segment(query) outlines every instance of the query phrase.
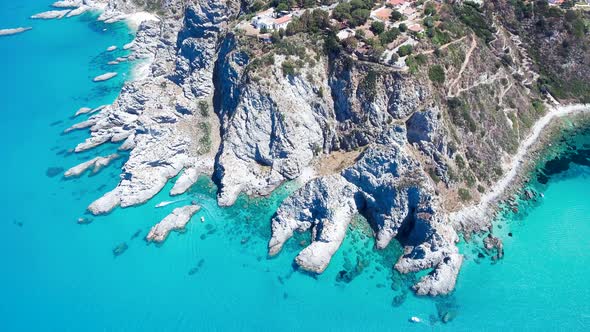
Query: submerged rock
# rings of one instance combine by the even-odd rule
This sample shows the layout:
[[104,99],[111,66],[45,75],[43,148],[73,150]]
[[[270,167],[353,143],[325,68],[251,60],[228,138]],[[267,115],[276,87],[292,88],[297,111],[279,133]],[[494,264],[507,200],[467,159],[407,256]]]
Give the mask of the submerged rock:
[[113,250],[113,255],[116,257],[121,255],[128,249],[128,245],[124,242],[116,246]]
[[51,178],[61,174],[64,170],[64,168],[60,167],[49,167],[46,171],[46,175]]
[[503,244],[502,240],[500,238],[493,236],[490,232],[483,240],[484,247],[487,253],[494,255],[492,257],[493,260],[497,260],[502,259],[504,255]]
[[398,307],[402,305],[405,301],[407,297],[407,293],[405,292],[395,296],[392,301],[392,306],[394,307]]
[[84,217],[80,217],[79,219],[78,217],[77,223],[81,225],[85,225],[89,224],[93,222],[93,220],[92,218]]
[[437,300],[436,305],[439,320],[446,324],[450,322],[457,316],[458,312],[458,307],[453,297],[444,298]]
[[196,266],[195,266],[189,270],[188,275],[190,276],[195,274],[199,272],[202,267],[204,263],[204,259],[200,259]]

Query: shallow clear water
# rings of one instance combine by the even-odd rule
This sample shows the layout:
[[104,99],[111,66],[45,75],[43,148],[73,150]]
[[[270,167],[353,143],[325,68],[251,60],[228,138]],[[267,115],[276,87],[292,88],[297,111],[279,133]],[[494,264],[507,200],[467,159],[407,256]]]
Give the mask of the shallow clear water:
[[[115,99],[129,69],[126,64],[116,67],[121,75],[112,81],[98,84],[90,82],[93,77],[111,69],[105,63],[119,55],[104,52],[109,45],[121,46],[132,39],[124,25],[104,26],[88,16],[57,21],[31,21],[25,18],[48,7],[41,0],[26,0],[15,3],[0,0],[0,24],[3,28],[32,25],[34,29],[18,36],[0,37],[0,113],[0,152],[3,159],[0,168],[3,178],[0,256],[3,269],[0,275],[0,331],[13,331],[256,330],[298,329],[351,330],[404,329],[411,330],[559,330],[582,331],[590,328],[590,294],[586,284],[590,259],[590,207],[588,203],[589,171],[579,166],[551,180],[545,191],[545,199],[522,219],[510,220],[499,232],[505,241],[505,258],[493,266],[488,258],[477,264],[470,258],[463,267],[455,294],[447,299],[434,301],[412,296],[396,274],[393,290],[391,265],[400,248],[393,246],[385,252],[373,252],[371,239],[362,231],[352,232],[326,272],[316,279],[293,271],[291,263],[305,237],[292,240],[277,259],[266,258],[266,242],[270,233],[269,220],[277,205],[293,188],[286,186],[269,199],[239,200],[233,208],[219,209],[214,200],[214,189],[205,178],[184,198],[197,200],[204,207],[189,224],[185,233],[173,233],[163,246],[148,245],[142,240],[150,228],[176,206],[154,209],[156,203],[169,199],[166,189],[145,206],[118,210],[108,216],[95,218],[89,226],[75,223],[89,203],[116,185],[123,158],[96,175],[65,181],[60,176],[50,177],[45,173],[49,167],[70,167],[93,156],[110,154],[117,146],[106,146],[82,155],[63,154],[88,135],[84,130],[61,136],[63,130],[77,121],[70,117],[82,106],[95,107]],[[416,315],[428,323],[430,315],[437,316],[437,301],[457,312],[451,324],[410,324],[407,319]],[[358,265],[366,266],[351,283],[335,282],[339,271]],[[130,247],[123,255],[114,258],[112,249],[123,241]],[[392,306],[393,297],[406,293],[406,301],[399,307]]]

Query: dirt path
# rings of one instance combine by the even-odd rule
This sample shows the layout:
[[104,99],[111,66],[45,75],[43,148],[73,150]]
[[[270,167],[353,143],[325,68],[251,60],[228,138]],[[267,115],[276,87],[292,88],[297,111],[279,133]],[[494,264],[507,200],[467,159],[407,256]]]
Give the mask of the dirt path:
[[455,213],[451,214],[450,219],[455,223],[465,224],[476,222],[482,223],[488,221],[488,215],[491,205],[497,201],[516,178],[528,158],[531,146],[536,143],[546,127],[555,119],[577,113],[590,112],[590,104],[575,104],[571,105],[552,107],[549,112],[535,123],[529,135],[520,145],[516,153],[512,158],[510,162],[504,165],[505,175],[494,185],[490,189],[486,194],[482,196],[478,204],[465,208]]
[[454,97],[456,94],[452,92],[454,91],[462,76],[462,75],[470,61],[472,53],[476,49],[477,45],[477,41],[475,37],[473,35],[471,38],[471,44],[464,61],[457,76],[451,83],[449,86],[447,97]]

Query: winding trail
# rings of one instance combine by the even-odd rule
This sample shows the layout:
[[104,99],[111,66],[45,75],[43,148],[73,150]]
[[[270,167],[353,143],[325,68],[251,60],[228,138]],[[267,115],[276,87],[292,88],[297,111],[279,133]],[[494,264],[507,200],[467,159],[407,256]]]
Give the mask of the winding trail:
[[481,197],[480,202],[475,205],[467,207],[450,215],[450,219],[453,224],[466,225],[473,222],[482,223],[488,223],[490,208],[501,196],[516,178],[528,157],[529,150],[534,143],[536,143],[543,131],[554,119],[578,113],[586,112],[590,113],[590,104],[572,104],[572,105],[552,107],[549,112],[537,121],[533,127],[530,134],[520,145],[516,153],[508,164],[504,166],[505,173],[504,177],[491,187],[491,190]]
[[465,59],[456,78],[453,80],[449,86],[448,95],[446,96],[451,97],[458,95],[453,93],[453,91],[461,78],[463,73],[467,67],[470,61],[472,53],[476,49],[477,45],[477,42],[476,37],[472,36],[471,39],[471,45],[467,53],[466,54]]

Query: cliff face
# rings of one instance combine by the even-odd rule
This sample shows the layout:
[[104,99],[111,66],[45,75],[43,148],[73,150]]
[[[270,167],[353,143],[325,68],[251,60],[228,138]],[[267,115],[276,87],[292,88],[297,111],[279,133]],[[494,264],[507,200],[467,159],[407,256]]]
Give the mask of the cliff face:
[[[384,66],[352,60],[347,54],[325,55],[311,42],[300,42],[306,47],[295,55],[278,51],[259,53],[252,51],[249,39],[233,32],[232,24],[241,9],[239,1],[159,1],[160,22],[143,22],[133,46],[134,56],[150,64],[146,76],[126,84],[117,101],[72,129],[90,128],[91,137],[75,149],[80,152],[106,142],[123,142],[120,148],[132,150],[117,187],[88,207],[93,214],[106,213],[119,205],[123,207],[144,203],[162,189],[170,178],[180,175],[171,193],[182,194],[203,174],[211,176],[218,185],[219,205],[232,205],[239,194],[267,195],[285,181],[296,179],[306,184],[284,202],[273,219],[269,253],[275,256],[295,231],[312,231],[312,243],[297,256],[296,262],[301,268],[321,274],[344,239],[348,224],[357,213],[365,216],[374,231],[377,249],[385,248],[395,237],[406,249],[394,267],[404,273],[434,269],[414,286],[417,294],[446,294],[452,290],[463,259],[455,245],[458,238],[447,214],[477,199],[503,172],[502,161],[511,155],[541,112],[531,105],[538,95],[531,87],[536,74],[531,68],[530,60],[520,41],[498,23],[494,41],[484,42],[471,33],[435,54],[425,52],[426,65],[407,74]],[[146,8],[123,1],[109,1],[104,17]],[[428,65],[442,65],[447,77],[443,85],[434,83],[428,78]],[[511,62],[501,61],[509,53]],[[300,63],[294,71],[293,62]]]

